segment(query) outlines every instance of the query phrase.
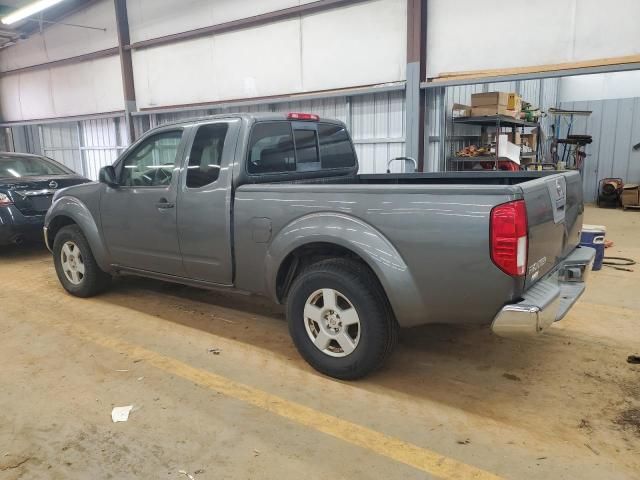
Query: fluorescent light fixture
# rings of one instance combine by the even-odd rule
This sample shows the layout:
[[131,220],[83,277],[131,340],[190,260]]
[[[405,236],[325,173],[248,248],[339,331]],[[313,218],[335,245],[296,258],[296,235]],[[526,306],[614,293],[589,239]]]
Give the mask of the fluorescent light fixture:
[[44,10],[64,0],[38,0],[23,7],[7,15],[1,19],[1,22],[8,25],[19,21],[31,16]]

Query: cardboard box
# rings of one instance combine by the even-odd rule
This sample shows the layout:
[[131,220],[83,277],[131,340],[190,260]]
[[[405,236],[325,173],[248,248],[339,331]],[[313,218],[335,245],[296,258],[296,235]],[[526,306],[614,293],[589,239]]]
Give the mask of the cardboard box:
[[455,103],[454,104],[452,110],[452,117],[455,118],[468,117],[472,115],[472,108],[469,106],[461,104]]
[[537,151],[537,132],[531,132],[533,133],[522,134],[520,138],[521,138],[521,144],[529,146],[533,151]]
[[522,145],[521,133],[517,131],[516,131],[515,135],[515,139],[513,133],[506,133],[508,141],[517,145]]
[[623,206],[636,206],[640,205],[640,186],[635,184],[625,184],[622,191],[621,200]]
[[494,106],[501,105],[507,107],[509,99],[509,93],[505,92],[489,92],[487,93],[477,93],[471,95],[471,106],[474,107]]
[[472,116],[482,116],[503,115],[510,116],[516,118],[518,117],[520,112],[513,110],[509,110],[503,105],[493,105],[495,106],[472,107]]
[[494,106],[501,105],[505,106],[510,110],[521,110],[522,104],[522,99],[517,93],[509,92],[489,92],[485,93],[477,93],[471,95],[471,106],[474,107]]

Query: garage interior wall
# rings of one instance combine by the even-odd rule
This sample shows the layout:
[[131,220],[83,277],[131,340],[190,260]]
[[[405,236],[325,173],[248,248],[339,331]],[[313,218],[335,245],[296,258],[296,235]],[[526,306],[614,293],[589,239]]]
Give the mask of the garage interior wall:
[[[560,83],[559,102],[561,107],[567,109],[593,111],[589,117],[575,116],[573,120],[572,131],[577,134],[585,134],[593,136],[593,142],[586,147],[587,156],[584,171],[584,186],[585,200],[591,202],[596,200],[598,184],[601,179],[609,177],[622,178],[625,183],[640,184],[640,151],[632,148],[640,142],[640,70],[599,75],[589,75],[563,78]],[[568,123],[566,119],[562,128],[566,130]]]
[[[407,55],[407,0],[368,0],[234,31],[152,46],[135,46],[139,42],[311,3],[313,0],[268,0],[239,2],[234,0],[189,0],[188,7],[171,0],[127,0],[138,111],[134,117],[137,135],[162,122],[205,114],[245,110],[265,111],[308,110],[344,120],[351,129],[363,172],[386,172],[386,161],[405,152],[406,126],[405,75]],[[105,27],[105,32],[54,25],[0,52],[0,105],[3,122],[12,124],[3,137],[8,149],[49,154],[95,180],[99,167],[114,160],[125,147],[122,85],[118,55],[113,54],[76,63],[29,70],[23,68],[117,48],[113,0],[99,0],[65,18],[65,22]],[[594,0],[541,0],[535,6],[524,0],[510,2],[459,0],[454,8],[445,0],[427,1],[427,78],[443,72],[524,66],[640,53],[640,38],[633,20],[640,11],[640,3],[632,0],[614,0],[616,7]],[[544,109],[557,104],[558,80],[552,79],[428,89],[426,97],[425,170],[434,172],[443,168],[444,158],[458,140],[442,141],[449,130],[452,103],[469,103],[471,92],[495,90],[519,91],[523,98]],[[530,11],[534,22],[545,28],[533,41],[520,36],[506,49],[503,29],[486,28],[482,37],[459,35],[469,21],[477,25],[507,24],[522,10]],[[291,102],[276,98],[271,102],[261,97],[307,96],[312,91],[314,99]],[[336,89],[369,88],[367,93],[336,95]],[[550,119],[543,119],[544,131],[549,132]],[[199,110],[188,105],[213,103]],[[400,171],[402,163],[391,164],[392,171]],[[606,8],[607,15],[596,14]]]
[[[322,12],[235,31],[133,51],[133,66],[138,107],[142,109],[157,107],[301,93],[401,81],[405,79],[406,55],[406,0],[373,0]],[[173,16],[164,17],[168,25],[164,28],[161,22],[153,24],[153,32],[149,33],[143,24],[137,23],[135,14],[130,18],[132,37],[147,38],[159,29],[178,28]],[[260,2],[224,2],[229,11],[224,14],[238,17],[252,3],[256,8]],[[211,2],[196,2],[196,7],[207,5],[203,14],[212,9]],[[299,3],[270,0],[265,4]],[[375,52],[375,61],[371,61],[371,52]],[[189,20],[195,14],[190,11]]]
[[0,56],[0,109],[3,121],[8,122],[104,113],[123,110],[123,96],[119,59],[117,55],[93,59],[78,63],[29,70],[28,67],[49,63],[91,53],[115,48],[117,44],[115,17],[112,0],[100,0],[65,18],[65,22],[83,25],[94,25],[107,31],[69,27],[62,25],[53,25],[1,51]]
[[[640,2],[633,0],[537,0],[533,2],[528,0],[455,0],[429,0],[427,11],[427,49],[426,60],[427,78],[434,78],[450,72],[479,71],[556,64],[635,55],[640,54],[640,39],[636,21],[640,16]],[[525,11],[524,26],[519,25]],[[525,29],[527,25],[534,26],[530,32]],[[522,28],[525,34],[519,34]]]

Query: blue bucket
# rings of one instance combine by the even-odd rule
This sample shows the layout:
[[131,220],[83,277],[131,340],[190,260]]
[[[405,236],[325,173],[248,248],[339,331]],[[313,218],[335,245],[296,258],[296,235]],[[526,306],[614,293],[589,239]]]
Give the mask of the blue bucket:
[[581,236],[580,245],[593,248],[596,250],[596,254],[592,270],[596,271],[601,269],[603,260],[604,259],[606,227],[599,225],[583,225]]

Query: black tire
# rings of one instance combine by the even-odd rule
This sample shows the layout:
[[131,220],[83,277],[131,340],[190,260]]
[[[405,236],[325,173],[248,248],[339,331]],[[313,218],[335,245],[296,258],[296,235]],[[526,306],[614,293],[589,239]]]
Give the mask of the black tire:
[[[81,230],[77,225],[70,225],[62,228],[56,235],[54,240],[53,249],[54,263],[57,275],[60,282],[66,291],[75,296],[84,298],[93,296],[105,290],[109,285],[111,280],[111,276],[100,269],[96,262],[88,242]],[[67,242],[71,242],[77,246],[84,265],[84,271],[78,285],[69,280],[63,270],[62,259],[62,248]]]
[[[360,378],[379,368],[390,354],[397,342],[398,326],[385,295],[376,278],[366,267],[355,262],[343,259],[328,259],[308,266],[296,277],[289,291],[286,304],[287,316],[290,334],[301,356],[314,368],[324,374],[338,379],[349,380]],[[355,348],[351,353],[341,357],[334,357],[316,347],[307,330],[304,309],[308,299],[317,291],[324,288],[333,289],[349,301],[358,315],[360,324],[359,339]],[[332,342],[329,347],[340,350],[340,345]]]

